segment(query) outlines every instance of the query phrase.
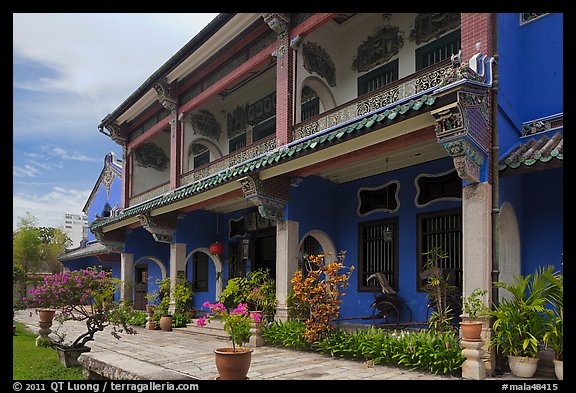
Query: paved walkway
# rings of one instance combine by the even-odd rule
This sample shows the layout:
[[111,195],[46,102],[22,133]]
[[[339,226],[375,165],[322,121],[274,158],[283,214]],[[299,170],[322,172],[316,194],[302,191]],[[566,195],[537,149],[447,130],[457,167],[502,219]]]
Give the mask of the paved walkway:
[[[218,375],[215,367],[213,349],[230,345],[229,341],[223,338],[199,333],[190,328],[177,328],[170,332],[137,328],[138,335],[123,335],[120,340],[115,339],[108,329],[95,335],[95,340],[87,343],[92,349],[90,354],[102,360],[109,359],[115,363],[122,359],[127,359],[132,368],[138,368],[142,373],[148,365],[155,370],[161,369],[170,375],[178,375],[183,378],[200,379],[204,380],[213,379]],[[249,380],[431,380],[462,380],[457,377],[436,375],[423,372],[372,364],[368,362],[338,359],[317,353],[267,346],[254,348],[251,366],[248,374]],[[33,310],[21,310],[16,312],[14,319],[25,324],[33,333],[38,331],[38,317]],[[68,339],[76,337],[77,333],[85,331],[82,322],[66,321],[58,331],[66,334]],[[515,379],[509,375],[502,375],[491,379]],[[56,321],[52,329],[58,326]]]

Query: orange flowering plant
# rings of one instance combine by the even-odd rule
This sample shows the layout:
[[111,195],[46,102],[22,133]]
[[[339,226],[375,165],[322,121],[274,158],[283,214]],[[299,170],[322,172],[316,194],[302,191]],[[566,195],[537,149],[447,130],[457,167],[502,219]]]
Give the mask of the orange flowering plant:
[[308,305],[310,312],[309,318],[304,322],[306,326],[304,334],[309,343],[320,341],[326,334],[334,328],[333,322],[339,318],[340,306],[350,277],[355,267],[344,265],[345,251],[341,251],[336,261],[326,264],[325,263],[323,254],[308,256],[311,267],[305,277],[301,271],[296,271],[291,281],[294,296]]

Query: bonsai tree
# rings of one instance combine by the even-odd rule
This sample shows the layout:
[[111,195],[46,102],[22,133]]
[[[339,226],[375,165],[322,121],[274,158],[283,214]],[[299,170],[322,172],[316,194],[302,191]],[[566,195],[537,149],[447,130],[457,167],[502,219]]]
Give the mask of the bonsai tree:
[[62,323],[67,319],[78,321],[84,321],[87,329],[69,344],[55,343],[68,347],[83,348],[88,341],[94,340],[95,333],[101,331],[111,325],[113,329],[110,334],[119,339],[122,332],[129,334],[136,334],[135,330],[128,324],[129,316],[123,309],[120,302],[111,302],[112,297],[119,287],[120,280],[112,278],[111,273],[95,268],[58,273],[45,277],[44,283],[34,289],[30,290],[30,296],[24,300],[27,307],[38,308],[49,308],[61,311],[56,319]]
[[557,288],[554,280],[553,266],[540,268],[532,275],[517,275],[511,284],[503,282],[495,282],[494,285],[506,290],[513,296],[509,299],[504,297],[489,313],[495,318],[493,324],[494,335],[489,344],[507,355],[513,356],[532,357],[536,359],[553,315],[553,311],[549,306],[551,302],[557,296]]

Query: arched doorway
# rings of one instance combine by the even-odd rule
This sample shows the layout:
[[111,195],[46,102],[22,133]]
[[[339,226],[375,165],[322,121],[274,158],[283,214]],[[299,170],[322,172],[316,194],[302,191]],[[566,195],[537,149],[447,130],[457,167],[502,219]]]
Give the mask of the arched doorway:
[[[146,296],[150,290],[149,283],[152,282],[154,288],[156,279],[164,279],[167,275],[167,270],[163,263],[158,259],[154,257],[150,257],[146,256],[139,259],[134,265],[134,275],[133,280],[134,284],[133,289],[133,297],[134,301],[133,305],[134,309],[141,310],[145,310],[147,302]],[[154,263],[151,268],[150,262]]]

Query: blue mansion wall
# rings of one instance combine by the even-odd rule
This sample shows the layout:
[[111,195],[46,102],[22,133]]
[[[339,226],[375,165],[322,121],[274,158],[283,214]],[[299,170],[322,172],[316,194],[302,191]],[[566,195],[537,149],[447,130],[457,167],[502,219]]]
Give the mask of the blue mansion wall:
[[499,113],[498,120],[500,153],[504,153],[516,144],[521,133],[521,124],[525,122],[563,112],[563,13],[551,13],[520,26],[519,13],[498,13],[498,79],[499,83],[498,96]]
[[[399,229],[398,240],[399,295],[411,308],[414,320],[423,320],[425,316],[426,297],[424,293],[416,291],[416,262],[417,258],[416,225],[417,214],[461,207],[461,201],[438,201],[423,207],[417,207],[415,203],[416,192],[415,179],[420,174],[438,174],[453,170],[452,159],[443,159],[428,163],[340,185],[332,184],[320,178],[308,177],[296,188],[291,189],[289,219],[299,222],[299,236],[301,241],[306,233],[313,229],[322,230],[333,239],[337,251],[346,250],[345,264],[357,266],[358,252],[358,223],[394,217],[399,217],[398,225]],[[394,212],[376,212],[363,216],[358,215],[358,200],[357,193],[360,187],[379,187],[392,180],[400,181],[399,196],[399,209]],[[343,300],[341,311],[341,317],[353,317],[371,314],[370,304],[373,300],[372,292],[358,292],[358,275],[356,270],[352,275],[347,293]]]
[[[114,179],[111,185],[110,190],[109,197],[105,186],[101,183],[98,188],[90,205],[87,212],[88,224],[92,223],[95,219],[97,215],[102,216],[102,212],[107,201],[111,208],[117,206],[121,207],[122,184],[120,178],[114,175]],[[89,229],[88,234],[88,240],[91,241],[96,240],[94,235]]]
[[533,274],[538,267],[546,265],[554,265],[557,270],[562,270],[563,236],[563,169],[552,169],[521,175],[501,177],[500,182],[500,203],[509,202],[513,207],[516,214],[520,236],[521,274]]

